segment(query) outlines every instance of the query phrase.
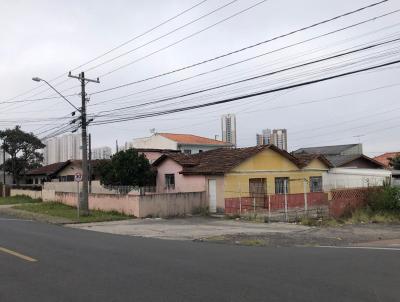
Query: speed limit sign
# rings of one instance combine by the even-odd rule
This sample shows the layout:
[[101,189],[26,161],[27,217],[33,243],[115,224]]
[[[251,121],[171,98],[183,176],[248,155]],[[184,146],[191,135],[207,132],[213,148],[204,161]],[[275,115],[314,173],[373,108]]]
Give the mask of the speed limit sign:
[[76,173],[75,176],[75,181],[78,182],[82,181],[82,177],[81,173]]

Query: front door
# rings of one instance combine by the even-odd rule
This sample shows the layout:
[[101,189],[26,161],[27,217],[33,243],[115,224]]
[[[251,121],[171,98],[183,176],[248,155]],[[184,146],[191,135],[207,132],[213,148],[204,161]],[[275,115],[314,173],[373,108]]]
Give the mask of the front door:
[[208,192],[209,206],[209,210],[211,213],[215,213],[217,209],[216,186],[216,180],[214,179],[209,179],[208,182]]

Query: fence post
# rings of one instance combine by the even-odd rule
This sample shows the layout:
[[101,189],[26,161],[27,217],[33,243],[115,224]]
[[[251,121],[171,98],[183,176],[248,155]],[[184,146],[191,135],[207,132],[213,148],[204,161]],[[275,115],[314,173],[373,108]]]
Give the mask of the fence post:
[[268,222],[270,222],[271,218],[271,203],[270,196],[268,193]]
[[255,215],[256,209],[256,200],[254,196],[253,201],[253,211]]
[[307,190],[307,181],[305,178],[303,182],[304,192],[304,208],[306,216],[308,216],[308,207]]
[[241,191],[241,187],[239,190],[239,213],[240,217],[242,213],[242,202]]
[[285,220],[288,221],[288,206],[287,195],[286,190],[284,195],[285,211]]

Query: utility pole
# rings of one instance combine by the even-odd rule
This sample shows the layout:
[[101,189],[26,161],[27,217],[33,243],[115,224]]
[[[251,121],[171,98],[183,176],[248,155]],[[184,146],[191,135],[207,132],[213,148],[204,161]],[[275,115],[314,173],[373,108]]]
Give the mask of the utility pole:
[[3,141],[2,152],[3,150],[3,168],[2,166],[3,170],[3,187],[2,185],[3,190],[2,195],[3,193],[3,197],[6,197],[6,179],[5,162],[6,162],[5,159],[6,158],[5,153],[5,146]]
[[89,147],[89,154],[88,152],[89,160],[89,190],[88,190],[90,195],[92,192],[92,156],[91,139],[91,135],[89,132],[89,137],[88,141]]
[[88,192],[88,155],[87,126],[86,103],[87,102],[85,88],[87,82],[100,83],[99,78],[95,80],[85,78],[84,72],[82,72],[77,76],[73,76],[70,71],[68,77],[78,79],[81,83],[81,94],[82,106],[80,110],[81,114],[82,139],[82,198],[80,199],[80,203],[81,215],[85,216],[89,215]]

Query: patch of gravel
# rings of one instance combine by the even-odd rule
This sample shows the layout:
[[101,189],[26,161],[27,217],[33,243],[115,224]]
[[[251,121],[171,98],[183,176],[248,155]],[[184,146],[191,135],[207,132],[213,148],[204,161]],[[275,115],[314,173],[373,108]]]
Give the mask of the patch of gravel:
[[231,244],[246,245],[254,245],[249,243],[257,242],[258,246],[282,247],[293,246],[350,246],[367,242],[392,239],[400,239],[400,225],[374,224],[361,224],[359,225],[346,225],[335,227],[313,227],[307,230],[288,233],[252,234],[254,235],[244,234],[226,235],[222,236],[206,238],[201,241]]

